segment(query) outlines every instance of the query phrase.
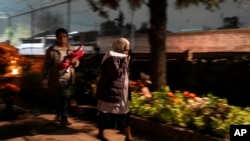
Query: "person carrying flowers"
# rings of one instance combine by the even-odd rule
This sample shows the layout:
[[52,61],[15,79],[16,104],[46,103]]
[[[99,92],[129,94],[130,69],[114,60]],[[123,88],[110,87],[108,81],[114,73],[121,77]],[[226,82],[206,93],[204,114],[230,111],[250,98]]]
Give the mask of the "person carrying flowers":
[[[61,125],[66,126],[71,124],[68,120],[69,105],[70,101],[70,96],[72,92],[71,89],[70,89],[75,80],[75,67],[79,66],[79,56],[77,55],[73,56],[70,54],[74,53],[74,47],[68,44],[68,34],[67,30],[63,28],[58,28],[55,33],[56,37],[56,41],[54,45],[47,49],[46,52],[43,69],[43,78],[44,82],[47,87],[58,95],[57,111],[56,120],[58,120],[59,121]],[[67,58],[67,62],[68,64],[66,67],[62,65],[63,61]]]

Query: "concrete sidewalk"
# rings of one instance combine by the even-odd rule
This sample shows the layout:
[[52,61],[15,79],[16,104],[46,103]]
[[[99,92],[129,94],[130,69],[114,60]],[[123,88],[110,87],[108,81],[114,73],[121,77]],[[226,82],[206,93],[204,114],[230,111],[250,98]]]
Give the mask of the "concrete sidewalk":
[[[93,117],[94,112],[95,113],[94,109],[84,107],[78,107],[78,115],[72,116],[68,120],[73,124],[65,128],[61,126],[56,122],[54,120],[54,113],[46,113],[39,111],[34,110],[36,109],[25,109],[21,107],[16,106],[14,112],[20,111],[24,111],[18,119],[4,120],[0,120],[0,141],[100,141],[96,137],[98,130],[95,124],[94,119],[87,119]],[[110,141],[124,141],[125,136],[121,134],[116,130],[105,130],[105,137]],[[159,141],[161,140],[151,135],[138,134],[134,133],[133,134],[135,141],[155,141],[155,140]],[[86,114],[90,114],[86,119]],[[87,113],[86,111],[87,108]]]
[[[3,120],[4,119],[0,120],[0,140],[3,141],[100,141],[96,137],[98,131],[95,125],[94,121],[87,120],[83,120],[79,117],[70,117],[69,120],[72,124],[72,125],[65,127],[60,126],[57,122],[54,121],[54,114],[48,113],[43,113],[32,111],[28,109],[24,109],[18,106],[15,106],[13,113],[19,113],[19,116],[23,117],[16,117],[16,120],[13,116],[18,116],[18,114],[12,116],[12,118]],[[113,141],[124,141],[124,135],[120,134],[115,130],[105,130],[105,136],[108,140]]]
[[[16,135],[9,138],[6,134],[8,134],[5,130],[5,133],[6,139],[2,139],[5,141],[97,141],[99,140],[95,137],[98,131],[94,124],[94,123],[87,121],[83,121],[73,118],[69,118],[70,122],[72,122],[72,125],[67,127],[62,127],[57,123],[53,121],[54,115],[50,114],[43,114],[35,116],[34,116],[27,118],[29,119],[10,121],[0,122],[0,129],[4,126],[14,127],[10,130],[8,131],[13,132],[17,132]],[[113,141],[122,141],[124,140],[124,136],[117,133],[117,131],[113,130],[107,130],[105,133],[105,138],[106,136],[108,140]],[[1,134],[3,133],[2,131]],[[19,136],[18,134],[19,131]]]

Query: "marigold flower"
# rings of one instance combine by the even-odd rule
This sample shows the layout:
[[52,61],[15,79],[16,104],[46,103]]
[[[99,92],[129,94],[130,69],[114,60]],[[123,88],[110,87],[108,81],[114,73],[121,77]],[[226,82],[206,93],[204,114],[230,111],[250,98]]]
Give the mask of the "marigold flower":
[[190,93],[188,97],[193,98],[197,97],[196,96],[194,93]]
[[130,81],[131,86],[132,85],[136,85],[138,83],[135,81]]
[[174,93],[172,92],[167,92],[167,96],[172,97],[174,97]]
[[184,91],[182,94],[186,97],[188,97],[189,93],[188,91]]
[[135,88],[137,83],[136,81],[130,81],[130,88]]
[[177,98],[174,98],[173,100],[174,104],[175,102],[176,104],[181,102],[181,100]]

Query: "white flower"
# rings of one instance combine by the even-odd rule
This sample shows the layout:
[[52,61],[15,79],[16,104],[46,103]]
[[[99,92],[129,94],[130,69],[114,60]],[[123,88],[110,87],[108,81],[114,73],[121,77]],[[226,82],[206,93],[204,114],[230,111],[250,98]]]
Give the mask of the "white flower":
[[195,97],[194,100],[197,102],[202,102],[203,99],[199,97]]
[[203,97],[203,102],[207,105],[211,103],[210,99],[207,97]]
[[193,99],[188,99],[187,102],[187,104],[191,104],[195,102],[194,101]]

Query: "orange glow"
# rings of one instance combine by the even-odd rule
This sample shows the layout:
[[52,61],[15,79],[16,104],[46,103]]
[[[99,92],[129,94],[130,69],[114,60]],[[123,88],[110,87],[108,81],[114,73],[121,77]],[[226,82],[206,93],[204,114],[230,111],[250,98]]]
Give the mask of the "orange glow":
[[6,71],[7,71],[5,75],[4,73],[4,76],[18,76],[22,74],[22,68],[18,63],[18,58],[15,58],[13,56],[9,62],[9,66],[7,66]]
[[17,61],[15,60],[11,60],[10,63],[12,64],[16,64]]
[[17,68],[13,68],[15,69],[12,69],[11,73],[12,75],[16,75],[19,74],[19,70]]

